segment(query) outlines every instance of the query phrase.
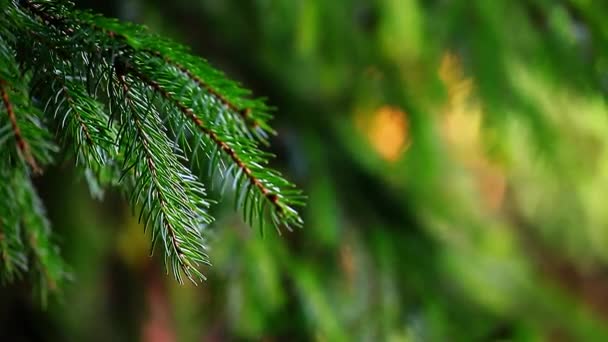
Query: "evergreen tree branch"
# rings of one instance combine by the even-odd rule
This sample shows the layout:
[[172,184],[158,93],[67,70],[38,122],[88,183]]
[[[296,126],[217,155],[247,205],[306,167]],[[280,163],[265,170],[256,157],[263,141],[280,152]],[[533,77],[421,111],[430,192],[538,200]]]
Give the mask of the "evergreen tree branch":
[[[42,205],[28,176],[28,168],[37,173],[41,173],[41,166],[51,162],[51,156],[56,150],[49,133],[43,125],[40,113],[33,105],[28,91],[29,87],[30,75],[19,70],[19,65],[9,42],[15,42],[17,37],[5,32],[9,23],[2,18],[0,25],[0,87],[0,96],[2,100],[0,120],[0,179],[0,224],[3,236],[0,247],[2,279],[11,280],[28,271],[34,276],[41,276],[37,281],[42,301],[45,301],[48,290],[54,291],[65,276],[62,263],[56,248],[50,241],[50,226],[46,220]],[[6,142],[14,140],[14,144]]]
[[[239,204],[244,205],[244,210],[248,223],[253,224],[252,217],[254,213],[253,203],[259,203],[257,212],[258,216],[263,217],[264,203],[270,203],[271,208],[270,217],[276,228],[283,226],[289,227],[301,225],[301,220],[291,205],[301,205],[301,199],[298,193],[291,190],[292,186],[281,178],[277,173],[267,171],[260,165],[267,164],[267,156],[260,151],[254,144],[244,140],[229,141],[239,131],[238,126],[232,125],[233,130],[229,130],[222,126],[216,124],[212,129],[209,124],[205,125],[200,117],[196,116],[191,108],[183,103],[175,100],[168,92],[164,90],[163,97],[173,103],[182,113],[188,117],[201,133],[211,139],[221,153],[227,156],[230,161],[237,165],[232,174],[238,184],[247,183],[249,184],[240,188],[244,189],[243,193],[249,193],[253,196],[259,196],[262,201],[250,201],[250,196],[243,196],[239,192]],[[171,59],[158,51],[147,48],[148,44],[157,48],[169,45],[165,41],[150,35],[145,35],[140,27],[133,25],[123,25],[113,20],[86,13],[79,13],[77,20],[83,26],[87,25],[95,31],[102,33],[102,37],[114,41],[113,47],[124,48],[119,52],[125,55],[132,55],[131,59],[135,61],[135,56],[142,56],[142,59],[149,60],[141,54],[151,53],[165,63]],[[200,80],[192,78],[193,72],[184,72],[184,66],[168,63],[187,75],[199,88],[208,93],[211,88]],[[160,90],[158,82],[153,83],[149,82],[155,78],[162,80],[164,75],[154,71],[151,78],[147,78],[148,83]],[[184,49],[173,43],[171,53],[179,55]],[[172,74],[171,82],[166,82],[169,86],[178,84],[179,75]],[[61,20],[50,16],[49,22],[59,24]],[[209,113],[210,102],[203,103],[204,111]],[[180,55],[182,60],[188,61],[193,58]],[[226,135],[226,141],[222,140],[221,135]],[[227,105],[220,100],[222,107]],[[221,108],[215,112],[224,112]],[[232,109],[237,108],[233,105],[229,105]],[[241,177],[246,181],[241,183]],[[215,118],[221,117],[216,113]],[[267,176],[265,180],[262,176]]]
[[[114,159],[122,160],[123,166],[122,187],[128,195],[132,206],[142,205],[139,218],[144,220],[147,227],[151,227],[153,247],[160,238],[165,246],[165,255],[167,267],[171,266],[177,280],[182,282],[180,270],[195,283],[195,278],[205,278],[196,267],[201,263],[209,264],[200,230],[205,225],[211,222],[211,217],[204,211],[210,204],[204,199],[205,193],[204,189],[174,155],[180,152],[171,145],[156,114],[150,115],[151,106],[143,103],[136,87],[131,86],[122,73],[117,72],[115,77],[109,76],[105,83],[108,90],[111,119],[118,119],[121,125],[117,136],[120,155],[113,155]],[[70,27],[59,17],[45,12],[43,6],[26,1],[27,6],[44,22],[57,28],[59,33],[70,39],[78,39],[78,32]],[[108,50],[104,51],[94,40],[80,42],[85,46],[92,44],[89,48],[105,58],[120,54],[122,46],[113,39],[106,44]],[[66,87],[62,86],[58,94],[51,98],[55,115],[64,107],[74,103],[75,96],[65,96]],[[68,109],[64,117],[72,116]],[[121,93],[115,91],[115,86],[121,89]],[[57,56],[61,57],[65,54],[57,52]],[[63,97],[57,96],[63,92]],[[130,112],[128,117],[123,115]]]
[[[246,222],[261,229],[270,224],[277,229],[301,226],[302,220],[294,208],[303,204],[300,192],[277,172],[266,167],[271,155],[260,150],[258,144],[267,142],[268,133],[274,133],[267,122],[270,110],[263,101],[249,98],[250,93],[180,45],[149,33],[143,27],[76,10],[66,1],[15,0],[0,15],[8,19],[0,24],[0,39],[8,39],[7,48],[0,47],[0,66],[8,65],[7,72],[0,71],[0,77],[12,85],[9,93],[2,89],[2,95],[18,105],[6,106],[12,126],[4,125],[0,116],[0,138],[3,131],[12,132],[21,147],[19,155],[28,162],[27,149],[38,166],[49,162],[53,149],[48,141],[48,133],[38,120],[40,113],[34,106],[42,107],[46,119],[54,119],[58,139],[73,147],[76,164],[93,173],[105,184],[117,184],[126,195],[134,211],[138,208],[139,218],[151,232],[152,248],[161,240],[166,263],[179,282],[184,274],[193,282],[204,277],[197,266],[210,263],[205,250],[203,230],[212,220],[207,211],[210,205],[205,189],[186,164],[197,167],[200,154],[206,156],[210,170],[208,178],[213,179],[215,170],[219,170],[224,190],[229,183],[236,192],[236,207],[242,211]],[[44,265],[43,241],[37,236],[23,239],[42,273]],[[52,276],[44,276],[45,284],[53,288]],[[45,230],[45,222],[32,220],[35,226]],[[28,200],[29,207],[41,207],[35,200]],[[9,248],[0,240],[2,252]]]
[[[263,223],[265,202],[271,206],[270,216],[275,228],[285,227],[290,230],[292,226],[301,226],[301,221],[297,213],[290,205],[301,205],[301,197],[298,191],[293,191],[294,186],[282,178],[276,173],[261,166],[268,163],[268,155],[259,150],[255,143],[230,137],[230,132],[225,129],[227,125],[214,125],[210,122],[205,122],[201,115],[197,115],[191,107],[196,105],[196,101],[191,101],[190,107],[177,99],[175,95],[180,91],[174,82],[170,82],[168,77],[158,77],[158,82],[145,75],[140,70],[144,70],[149,74],[159,70],[156,65],[146,67],[145,61],[137,61],[133,64],[138,66],[140,71],[133,66],[129,67],[129,72],[147,84],[157,93],[173,105],[181,114],[187,118],[194,127],[193,132],[199,132],[199,139],[209,139],[215,147],[215,151],[228,159],[223,165],[233,165],[237,167],[225,166],[222,175],[225,179],[233,177],[235,189],[242,189],[242,192],[237,191],[237,198],[244,209],[245,217],[250,225],[256,224],[253,215],[258,216],[258,223],[263,229]],[[180,98],[192,98],[182,88]],[[210,157],[213,161],[215,157],[212,152]],[[172,91],[166,90],[173,87]],[[164,82],[163,86],[159,82]]]

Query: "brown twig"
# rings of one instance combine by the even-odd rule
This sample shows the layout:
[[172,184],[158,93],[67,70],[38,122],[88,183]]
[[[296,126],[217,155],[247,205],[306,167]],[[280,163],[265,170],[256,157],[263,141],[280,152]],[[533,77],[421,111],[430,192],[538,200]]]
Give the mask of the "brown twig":
[[35,174],[41,174],[42,170],[40,169],[31,153],[29,144],[27,142],[23,137],[19,126],[17,120],[13,107],[6,89],[7,85],[6,81],[0,79],[0,94],[8,115],[12,128],[16,142],[18,150],[20,154],[30,166]]

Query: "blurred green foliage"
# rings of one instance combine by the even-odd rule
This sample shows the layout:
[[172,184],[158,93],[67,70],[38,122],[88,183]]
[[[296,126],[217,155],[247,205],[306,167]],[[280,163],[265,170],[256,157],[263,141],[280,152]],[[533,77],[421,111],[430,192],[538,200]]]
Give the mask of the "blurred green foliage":
[[[145,24],[188,45],[276,107],[274,126],[280,132],[273,143],[280,168],[307,191],[306,227],[285,235],[267,234],[262,238],[224,207],[214,208],[221,219],[213,226],[211,278],[199,287],[178,285],[148,257],[142,228],[131,220],[121,205],[87,201],[81,185],[57,185],[51,173],[41,181],[55,228],[63,234],[62,253],[73,268],[73,281],[64,288],[64,295],[43,314],[15,287],[0,294],[0,331],[34,339],[117,340],[171,336],[183,341],[211,339],[457,341],[508,339],[601,341],[608,339],[608,212],[603,208],[608,186],[608,108],[605,100],[608,83],[608,3],[577,0],[449,1],[445,0],[305,1],[280,0],[114,1],[89,1],[78,4]],[[29,315],[29,325],[45,332],[38,335],[4,327]],[[12,310],[26,302],[29,309]]]

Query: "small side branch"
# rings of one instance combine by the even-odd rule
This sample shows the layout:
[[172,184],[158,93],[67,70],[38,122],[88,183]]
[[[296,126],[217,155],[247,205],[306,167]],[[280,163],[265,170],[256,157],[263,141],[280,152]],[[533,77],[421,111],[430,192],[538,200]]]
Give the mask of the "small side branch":
[[219,101],[230,110],[239,114],[251,129],[259,128],[259,123],[251,117],[251,108],[239,108],[207,83],[183,65],[173,60],[159,51],[151,50],[144,50],[147,52],[165,61],[166,63],[174,66],[199,86],[205,90]]
[[[167,199],[160,183],[157,166],[154,161],[153,154],[150,150],[151,143],[148,139],[146,134],[143,129],[141,119],[137,115],[133,115],[133,119],[135,131],[141,142],[144,154],[146,164],[151,176],[151,189],[155,192],[159,202],[159,209],[162,214],[162,224],[169,234],[169,238],[173,251],[175,257],[180,267],[191,280],[195,282],[192,273],[199,274],[187,257],[180,244],[180,239],[177,235],[176,228],[167,218],[172,216],[168,208]],[[117,77],[124,93],[125,100],[129,106],[133,106],[128,82],[123,74],[118,73]]]
[[130,67],[129,71],[151,87],[156,92],[168,101],[174,104],[182,114],[186,116],[199,130],[210,138],[217,146],[223,152],[240,168],[251,184],[257,188],[261,193],[275,208],[280,213],[284,213],[284,207],[281,205],[279,197],[268,189],[253,173],[247,164],[240,158],[235,150],[221,139],[214,131],[207,127],[201,119],[195,114],[193,110],[183,104],[176,99],[156,82],[150,79],[138,72],[134,69]]

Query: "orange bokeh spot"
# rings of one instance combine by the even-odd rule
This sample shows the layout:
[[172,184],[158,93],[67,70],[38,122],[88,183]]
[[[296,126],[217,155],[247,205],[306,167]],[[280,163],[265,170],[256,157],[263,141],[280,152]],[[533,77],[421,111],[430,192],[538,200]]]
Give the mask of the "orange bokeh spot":
[[409,145],[409,124],[406,114],[398,108],[390,106],[382,106],[374,112],[373,116],[361,123],[360,127],[364,130],[369,142],[383,159],[393,162],[397,160]]

